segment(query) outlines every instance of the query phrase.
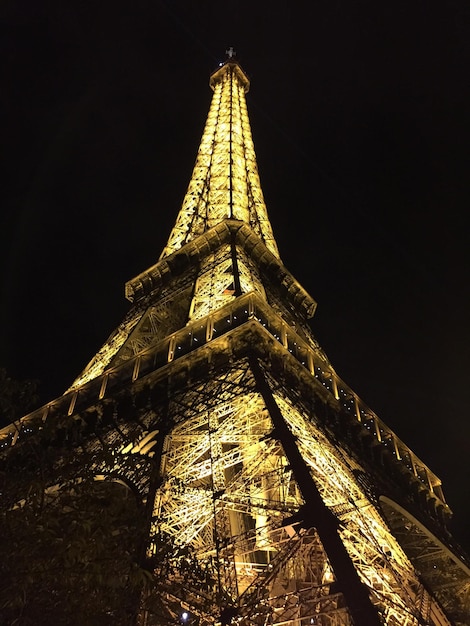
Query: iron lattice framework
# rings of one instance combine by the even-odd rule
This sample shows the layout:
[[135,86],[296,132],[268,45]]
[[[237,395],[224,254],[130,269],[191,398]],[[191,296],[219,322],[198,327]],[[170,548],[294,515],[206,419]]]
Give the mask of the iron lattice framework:
[[[450,514],[438,477],[342,382],[311,332],[308,322],[317,304],[281,263],[261,192],[245,99],[250,81],[232,57],[211,76],[213,98],[191,181],[175,226],[157,264],[127,283],[125,292],[132,305],[128,315],[64,395],[0,432],[4,459],[51,420],[60,424],[78,416],[88,426],[85,436],[51,467],[50,482],[59,482],[64,466],[74,464],[79,475],[84,458],[94,458],[91,469],[102,478],[125,480],[148,506],[149,531],[144,562],[156,574],[156,589],[144,598],[135,615],[141,625],[188,623],[205,625],[368,626],[464,626],[469,620],[470,571],[467,560],[446,529]],[[23,488],[17,480],[8,500],[13,503]]]

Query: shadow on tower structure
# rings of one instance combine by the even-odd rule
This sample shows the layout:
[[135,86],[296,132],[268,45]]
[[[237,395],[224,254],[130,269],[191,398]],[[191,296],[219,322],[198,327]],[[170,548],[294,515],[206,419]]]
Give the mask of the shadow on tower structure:
[[75,480],[85,476],[130,490],[144,513],[146,531],[138,557],[151,582],[135,599],[135,612],[125,617],[113,613],[113,624],[159,624],[327,626],[469,626],[470,569],[467,558],[447,530],[450,513],[438,478],[338,376],[308,326],[317,304],[281,262],[263,198],[245,99],[250,81],[232,53],[211,76],[212,100],[192,176],[173,230],[157,263],[126,284],[126,296],[131,303],[127,316],[65,393],[42,408],[0,431],[5,487],[4,509],[22,508],[36,469],[23,470],[30,444],[48,429],[54,433],[47,449],[59,450],[42,461],[41,474],[47,494],[65,486],[72,467]]

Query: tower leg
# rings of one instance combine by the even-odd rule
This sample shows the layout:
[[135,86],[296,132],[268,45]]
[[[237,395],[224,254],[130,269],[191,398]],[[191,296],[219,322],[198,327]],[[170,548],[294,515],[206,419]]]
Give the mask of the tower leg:
[[273,396],[257,359],[251,356],[250,362],[251,368],[259,389],[274,425],[274,436],[280,441],[305,501],[305,505],[302,511],[304,525],[309,528],[315,527],[337,578],[339,587],[345,598],[350,612],[355,624],[359,626],[363,624],[370,626],[383,626],[375,606],[372,603],[366,588],[360,579],[351,559],[338,533],[338,521],[324,503],[307,466],[298,449],[295,438],[289,429]]

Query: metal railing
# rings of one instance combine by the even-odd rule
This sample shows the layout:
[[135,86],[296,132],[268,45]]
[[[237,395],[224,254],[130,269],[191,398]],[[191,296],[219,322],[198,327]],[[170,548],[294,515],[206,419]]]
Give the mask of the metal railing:
[[241,296],[204,318],[191,322],[181,329],[122,363],[63,395],[12,424],[0,430],[0,449],[14,445],[19,437],[34,430],[33,423],[43,422],[53,416],[69,416],[85,407],[163,367],[249,321],[256,321],[277,341],[332,395],[345,411],[369,433],[374,444],[386,447],[397,460],[434,495],[445,505],[440,480],[355,393],[341,380],[332,367],[321,354],[297,333],[296,329],[275,313],[269,305],[253,292]]

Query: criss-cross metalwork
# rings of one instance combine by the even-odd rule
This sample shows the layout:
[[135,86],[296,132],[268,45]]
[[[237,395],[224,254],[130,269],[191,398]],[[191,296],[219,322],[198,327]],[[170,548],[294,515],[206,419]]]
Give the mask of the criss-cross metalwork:
[[447,530],[451,512],[445,500],[440,480],[338,375],[314,336],[308,323],[317,303],[281,263],[261,189],[245,98],[250,83],[232,53],[211,76],[212,100],[192,176],[173,230],[157,263],[126,283],[126,296],[132,304],[129,313],[63,395],[0,431],[0,457],[6,481],[3,496],[7,507],[14,508],[27,492],[29,478],[17,470],[28,456],[28,437],[38,437],[51,423],[64,433],[66,444],[43,474],[51,490],[72,472],[79,479],[82,473],[126,484],[146,510],[149,533],[142,550],[146,567],[154,574],[155,585],[136,609],[136,620],[143,626],[185,623],[200,626],[308,626],[467,626],[470,619],[470,568],[468,559]]

